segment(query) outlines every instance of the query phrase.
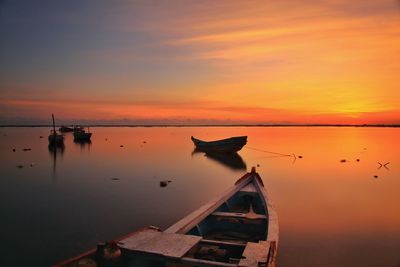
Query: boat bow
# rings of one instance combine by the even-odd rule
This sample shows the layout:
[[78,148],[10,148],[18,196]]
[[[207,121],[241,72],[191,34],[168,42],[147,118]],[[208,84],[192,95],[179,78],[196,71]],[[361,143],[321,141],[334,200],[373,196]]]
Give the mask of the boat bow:
[[265,266],[275,267],[278,239],[278,219],[269,196],[258,173],[253,168],[251,172],[238,179],[234,185],[226,190],[220,195],[173,225],[164,231],[152,227],[146,228],[112,242],[107,245],[101,244],[98,248],[73,259],[65,261],[55,266],[80,266],[79,262],[97,262],[103,266],[152,266],[175,267],[200,266],[253,267]]

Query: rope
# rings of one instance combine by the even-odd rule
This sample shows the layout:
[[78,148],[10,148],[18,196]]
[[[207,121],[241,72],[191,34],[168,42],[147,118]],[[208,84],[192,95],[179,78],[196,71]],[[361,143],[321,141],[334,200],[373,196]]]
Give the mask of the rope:
[[276,152],[264,150],[256,148],[246,146],[245,148],[252,150],[263,152],[273,154],[282,156],[286,156],[290,157],[294,156],[294,154],[292,155],[288,154],[284,154]]

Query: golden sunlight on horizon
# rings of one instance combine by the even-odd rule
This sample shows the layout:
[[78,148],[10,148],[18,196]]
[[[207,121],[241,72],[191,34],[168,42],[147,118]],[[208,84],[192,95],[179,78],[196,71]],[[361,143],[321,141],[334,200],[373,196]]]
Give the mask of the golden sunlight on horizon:
[[[52,59],[50,53],[58,47],[49,42],[49,56],[34,51],[28,56],[41,61],[40,67],[21,67],[18,56],[7,58],[9,72],[2,74],[0,102],[0,123],[15,122],[22,118],[32,121],[45,121],[52,112],[59,113],[59,120],[132,121],[195,123],[246,124],[268,123],[386,124],[400,124],[400,90],[398,90],[400,66],[400,13],[394,1],[370,1],[304,1],[283,1],[278,3],[229,1],[198,3],[192,6],[183,4],[171,9],[170,4],[160,2],[149,4],[126,3],[104,17],[104,28],[91,25],[91,13],[77,14],[73,23],[60,21],[60,28],[70,30],[78,25],[92,26],[93,41],[77,38],[69,54],[55,51]],[[104,36],[113,41],[104,41],[99,36]],[[130,14],[140,13],[137,18]],[[60,58],[55,64],[53,58]]]

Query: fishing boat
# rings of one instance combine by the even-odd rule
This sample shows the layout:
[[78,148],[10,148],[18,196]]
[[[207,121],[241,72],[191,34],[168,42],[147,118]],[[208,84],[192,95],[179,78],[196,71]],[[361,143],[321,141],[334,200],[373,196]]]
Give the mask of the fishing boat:
[[64,136],[60,134],[58,134],[55,130],[51,130],[49,137],[48,135],[48,140],[50,145],[62,145],[64,142]]
[[71,127],[65,126],[61,126],[59,129],[60,132],[72,132],[75,130]]
[[192,136],[191,139],[198,150],[205,151],[205,152],[228,153],[234,153],[242,149],[242,147],[246,145],[247,141],[247,136],[243,136],[233,137],[225,139],[213,141],[203,141]]
[[64,136],[61,134],[57,133],[57,132],[55,128],[55,123],[54,114],[52,114],[53,129],[51,130],[50,131],[50,135],[48,137],[49,145],[62,145],[64,142]]
[[79,127],[79,126],[74,128],[74,132],[73,133],[75,142],[76,141],[90,141],[92,134],[89,130],[89,128],[87,132],[86,132],[83,127]]
[[55,267],[68,266],[150,266],[171,267],[204,266],[216,266],[235,267],[254,266],[275,267],[278,242],[278,218],[262,180],[260,176],[253,167],[251,171],[236,181],[234,185],[214,199],[163,231],[155,227],[150,226],[113,241],[99,244],[96,248],[80,255],[54,265]]

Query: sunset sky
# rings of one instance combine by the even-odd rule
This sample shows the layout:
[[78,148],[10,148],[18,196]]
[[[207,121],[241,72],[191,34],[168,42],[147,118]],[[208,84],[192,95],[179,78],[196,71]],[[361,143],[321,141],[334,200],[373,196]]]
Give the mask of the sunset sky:
[[318,0],[242,1],[84,1],[80,0],[54,1],[5,0],[0,3],[0,124],[49,124],[53,112],[60,123],[199,124],[276,124],[329,123],[358,124],[371,123],[400,124],[400,2],[396,0]]

